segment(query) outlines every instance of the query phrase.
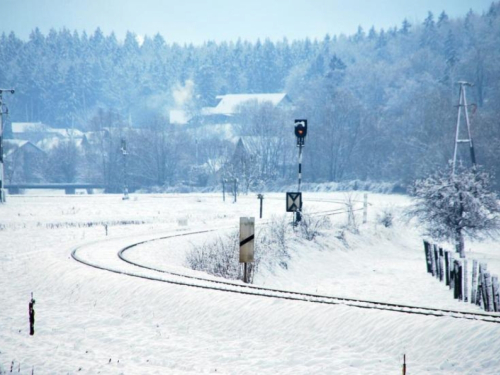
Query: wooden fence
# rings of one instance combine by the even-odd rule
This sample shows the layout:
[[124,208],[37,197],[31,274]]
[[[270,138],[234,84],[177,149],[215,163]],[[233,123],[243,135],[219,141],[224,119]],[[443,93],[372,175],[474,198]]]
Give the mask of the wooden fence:
[[[424,241],[424,246],[427,268],[427,272],[446,284],[453,292],[454,298],[466,302],[478,305],[486,311],[491,312],[500,312],[500,307],[499,282],[497,275],[492,275],[488,272],[486,263],[479,263],[475,260],[470,261],[466,259],[454,258],[454,253],[443,249],[435,244]],[[468,267],[472,266],[472,280],[469,281],[469,273]]]

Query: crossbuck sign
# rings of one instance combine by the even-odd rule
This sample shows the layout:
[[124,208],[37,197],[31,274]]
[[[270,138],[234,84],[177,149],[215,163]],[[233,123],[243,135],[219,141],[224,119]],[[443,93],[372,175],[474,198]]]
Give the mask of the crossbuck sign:
[[292,212],[301,211],[302,207],[302,193],[300,192],[287,192],[286,195],[286,211],[288,212]]

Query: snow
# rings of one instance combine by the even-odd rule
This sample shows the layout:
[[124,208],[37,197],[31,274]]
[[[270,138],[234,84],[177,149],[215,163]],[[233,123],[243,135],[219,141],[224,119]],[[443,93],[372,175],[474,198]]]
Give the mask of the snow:
[[[210,278],[202,273],[184,269],[184,255],[194,244],[201,243],[237,224],[240,216],[255,216],[258,226],[274,214],[284,214],[284,193],[265,195],[263,220],[258,219],[259,200],[253,195],[239,197],[237,203],[223,202],[220,194],[161,195],[133,195],[129,201],[122,201],[120,195],[88,195],[68,196],[51,194],[43,196],[9,196],[7,204],[0,206],[0,292],[0,369],[9,371],[12,360],[16,371],[20,363],[21,373],[50,374],[58,373],[119,374],[187,374],[211,373],[234,374],[376,374],[401,373],[402,357],[406,353],[408,374],[500,374],[499,342],[500,326],[496,324],[443,317],[439,318],[390,312],[235,294],[141,279],[85,266],[71,258],[71,251],[81,245],[80,255],[90,261],[122,271],[168,279],[168,275],[135,267],[119,260],[115,254],[126,245],[146,239],[207,229],[222,228],[215,232],[148,242],[124,253],[128,259],[161,269]],[[359,224],[360,235],[345,232],[345,242],[335,237],[346,219],[344,214],[331,217],[335,227],[316,241],[294,240],[288,269],[263,270],[255,279],[255,285],[284,289],[466,311],[480,311],[477,307],[454,300],[446,286],[427,274],[421,235],[413,223],[402,223],[400,213],[409,202],[407,196],[370,194],[368,224]],[[470,259],[486,260],[493,273],[500,272],[500,262],[494,240],[482,243],[466,243]],[[303,200],[310,211],[324,211],[342,207],[343,193],[306,193]],[[377,223],[377,213],[388,205],[395,211],[395,227],[386,228]],[[31,291],[36,299],[35,336],[29,336],[28,306]],[[178,226],[178,218],[187,218],[188,226]],[[131,221],[143,223],[135,225],[119,225]],[[108,237],[103,225],[108,224]]]
[[259,104],[266,102],[270,102],[274,106],[279,105],[285,98],[287,94],[285,93],[275,93],[271,94],[234,94],[220,95],[215,98],[220,100],[216,107],[212,109],[212,114],[233,114],[238,113],[238,107],[247,102],[255,101]]
[[49,127],[48,126],[40,122],[12,122],[11,127],[12,125],[12,131],[14,134],[19,133],[23,133],[37,131],[41,132],[45,131]]

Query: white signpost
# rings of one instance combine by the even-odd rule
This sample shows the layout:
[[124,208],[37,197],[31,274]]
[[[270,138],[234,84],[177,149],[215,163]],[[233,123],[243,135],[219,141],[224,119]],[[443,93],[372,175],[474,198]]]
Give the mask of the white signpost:
[[240,217],[240,233],[239,237],[240,243],[240,255],[239,259],[240,263],[244,263],[244,272],[243,281],[248,284],[248,278],[247,265],[254,261],[254,251],[255,217]]

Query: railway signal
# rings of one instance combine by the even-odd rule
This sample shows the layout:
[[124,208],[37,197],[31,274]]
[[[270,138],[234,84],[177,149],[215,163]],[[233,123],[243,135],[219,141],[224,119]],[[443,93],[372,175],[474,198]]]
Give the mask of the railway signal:
[[[300,193],[301,188],[302,170],[302,149],[305,144],[305,138],[307,135],[307,119],[296,119],[295,122],[294,132],[297,139],[297,147],[299,147],[299,156],[298,179],[298,188],[297,192]],[[295,223],[300,222],[302,217],[301,213],[302,207],[302,200],[300,200],[300,206],[295,212]],[[288,194],[287,199],[288,201]]]
[[305,119],[296,119],[295,122],[295,134],[297,138],[297,146],[300,147],[304,146],[305,136],[306,138],[307,132],[307,120]]

